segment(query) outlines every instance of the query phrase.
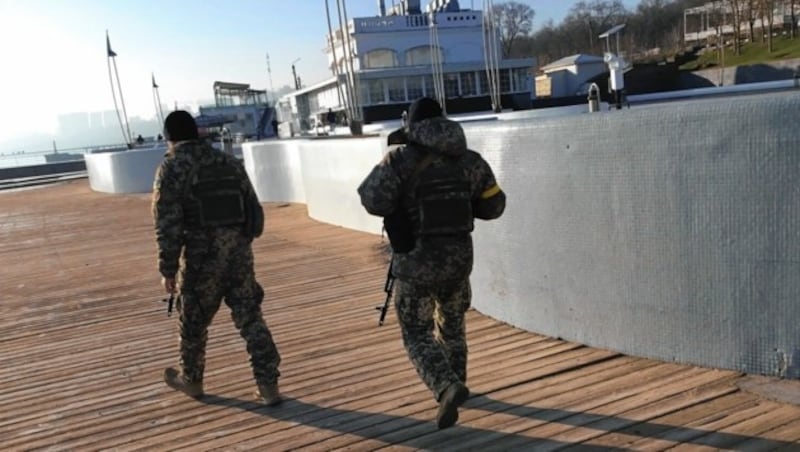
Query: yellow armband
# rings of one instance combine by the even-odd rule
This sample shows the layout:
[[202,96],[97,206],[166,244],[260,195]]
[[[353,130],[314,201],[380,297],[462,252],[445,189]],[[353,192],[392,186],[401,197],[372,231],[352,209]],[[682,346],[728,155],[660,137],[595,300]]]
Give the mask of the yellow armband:
[[496,184],[491,187],[483,192],[481,195],[481,199],[487,199],[492,197],[496,195],[501,192],[500,186]]

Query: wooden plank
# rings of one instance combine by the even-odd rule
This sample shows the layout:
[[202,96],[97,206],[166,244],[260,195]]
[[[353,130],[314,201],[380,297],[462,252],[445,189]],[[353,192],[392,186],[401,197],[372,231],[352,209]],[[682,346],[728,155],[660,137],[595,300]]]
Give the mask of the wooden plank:
[[688,448],[731,447],[758,450],[782,447],[791,450],[800,437],[797,407],[734,391],[735,374],[624,356],[514,329],[471,310],[468,314],[469,384],[474,396],[464,405],[458,426],[439,432],[433,422],[437,405],[408,362],[393,311],[384,327],[378,327],[375,306],[382,303],[387,254],[381,238],[311,221],[304,206],[266,204],[267,232],[254,243],[255,270],[265,290],[264,314],[283,356],[281,386],[288,399],[280,408],[266,408],[252,401],[254,385],[244,345],[223,307],[210,331],[205,390],[210,394],[202,403],[167,389],[161,380],[161,370],[177,361],[176,320],[165,316],[156,268],[149,195],[110,196],[91,192],[85,180],[16,193],[0,192],[0,261],[13,264],[0,267],[0,362],[0,436],[5,450],[198,450],[371,449],[385,447],[395,450],[496,448],[518,446],[544,450],[574,446],[575,450],[654,450],[684,445]]
[[[613,448],[621,448],[631,450],[646,450],[640,447],[635,447],[636,442],[644,438],[659,438],[668,433],[678,429],[687,429],[713,418],[717,417],[722,413],[726,413],[753,406],[757,403],[749,396],[738,392],[718,397],[711,400],[703,400],[693,405],[644,422],[639,422],[614,431],[605,433],[591,440],[591,445]],[[675,444],[667,441],[661,444],[651,444],[647,446],[653,450],[670,446]],[[581,443],[577,443],[573,448],[566,449],[579,450]]]

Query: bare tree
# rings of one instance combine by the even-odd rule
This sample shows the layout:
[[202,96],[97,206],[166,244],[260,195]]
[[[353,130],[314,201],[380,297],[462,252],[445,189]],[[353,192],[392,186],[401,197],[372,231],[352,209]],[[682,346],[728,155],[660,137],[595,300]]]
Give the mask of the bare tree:
[[[773,52],[773,46],[772,37],[774,21],[775,0],[760,0],[762,13],[762,18],[766,17],[767,21],[767,28],[765,33],[762,33],[762,36],[766,34],[768,52],[771,53]],[[762,32],[763,30],[763,18],[762,20]]]
[[628,43],[628,51],[632,53],[639,51],[652,51],[672,53],[676,53],[680,51],[683,45],[684,13],[686,9],[704,4],[708,0],[641,0],[635,10],[627,18],[626,38]]
[[535,12],[530,6],[512,0],[495,5],[493,9],[493,13],[495,18],[495,26],[500,32],[500,38],[504,56],[510,56],[516,42],[519,38],[529,36],[532,29]]
[[588,38],[588,45],[590,53],[598,51],[595,40],[599,34],[612,26],[625,20],[628,14],[624,6],[620,0],[594,0],[590,1],[581,1],[577,3],[571,8],[565,21],[583,25]]
[[797,19],[795,11],[797,4],[797,0],[790,0],[790,18],[791,22],[790,33],[791,40],[795,38],[797,34]]
[[746,0],[746,11],[745,15],[749,26],[749,39],[750,43],[755,42],[754,29],[754,24],[758,13],[759,7],[759,0]]
[[735,55],[741,55],[741,36],[742,12],[744,5],[744,0],[726,0],[727,6],[731,13],[731,19],[733,30],[733,44]]

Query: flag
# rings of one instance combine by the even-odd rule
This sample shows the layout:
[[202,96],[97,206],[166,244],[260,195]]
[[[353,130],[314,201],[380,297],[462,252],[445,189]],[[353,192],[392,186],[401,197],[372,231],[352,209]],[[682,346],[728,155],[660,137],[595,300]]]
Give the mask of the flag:
[[154,76],[155,75],[151,73],[152,81],[152,87],[155,88],[159,88],[159,87],[156,82]]
[[108,34],[108,32],[106,37],[107,43],[107,56],[110,57],[114,57],[118,55],[112,50],[110,43],[110,40]]

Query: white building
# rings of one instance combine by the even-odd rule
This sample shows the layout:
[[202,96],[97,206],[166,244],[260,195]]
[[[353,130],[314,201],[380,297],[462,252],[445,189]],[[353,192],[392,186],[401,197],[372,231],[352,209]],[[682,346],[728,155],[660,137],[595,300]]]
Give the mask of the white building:
[[252,90],[249,84],[233,83],[216,81],[214,84],[215,106],[199,106],[200,115],[196,119],[198,126],[204,129],[216,129],[225,126],[231,134],[243,138],[261,138],[273,136],[273,130],[270,123],[274,117],[275,110],[268,104],[266,90]]
[[411,101],[423,96],[436,97],[435,81],[440,80],[448,113],[492,110],[490,79],[487,75],[485,45],[494,42],[497,59],[497,81],[503,108],[522,108],[528,106],[532,97],[532,73],[536,59],[503,59],[499,39],[489,39],[485,37],[482,11],[461,9],[456,0],[433,0],[422,13],[419,0],[404,0],[387,12],[383,2],[379,2],[379,16],[354,18],[348,22],[346,32],[338,29],[327,40],[326,51],[332,78],[286,95],[280,101],[281,121],[294,120],[295,127],[310,126],[330,109],[341,112],[346,109],[348,94],[347,87],[348,55],[352,56],[352,67],[354,71],[360,109],[364,122],[398,119]]
[[538,97],[568,97],[587,93],[587,82],[601,74],[609,71],[602,57],[583,54],[574,54],[560,59],[541,68],[542,74],[536,77],[536,92]]
[[[701,6],[690,8],[684,10],[684,41],[689,42],[702,41],[720,34],[725,35],[732,35],[734,31],[734,10],[731,3],[719,1],[710,1]],[[740,34],[745,35],[749,30],[750,25],[748,18],[752,17],[752,26],[754,30],[760,30],[769,26],[770,16],[774,30],[785,29],[791,27],[792,9],[794,7],[795,17],[800,16],[800,2],[789,0],[777,0],[766,3],[742,1],[734,4],[738,7],[737,14],[740,18]],[[763,9],[764,5],[771,7],[771,12]]]

